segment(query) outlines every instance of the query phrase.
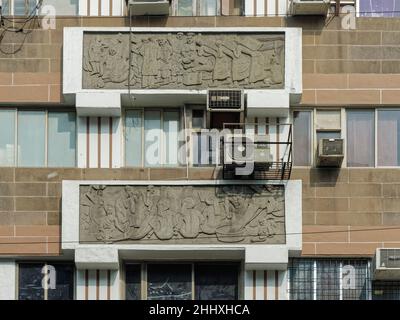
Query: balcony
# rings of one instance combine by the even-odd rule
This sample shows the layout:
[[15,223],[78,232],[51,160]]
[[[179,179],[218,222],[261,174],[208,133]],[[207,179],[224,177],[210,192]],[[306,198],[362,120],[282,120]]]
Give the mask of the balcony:
[[224,123],[224,130],[206,130],[192,133],[192,165],[196,167],[218,166],[222,166],[223,170],[223,178],[229,180],[233,179],[244,180],[289,180],[292,167],[292,124],[280,124]]

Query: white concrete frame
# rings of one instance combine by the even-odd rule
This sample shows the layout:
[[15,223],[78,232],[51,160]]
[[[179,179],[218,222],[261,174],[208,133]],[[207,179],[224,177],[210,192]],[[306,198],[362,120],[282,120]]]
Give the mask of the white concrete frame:
[[[129,102],[128,92],[133,96],[135,105],[145,106],[149,105],[154,106],[160,103],[164,106],[172,105],[179,106],[187,102],[194,103],[206,102],[207,90],[183,89],[130,89],[122,89],[118,90],[108,89],[82,89],[83,73],[82,69],[83,53],[83,36],[85,32],[96,32],[113,33],[117,32],[126,33],[131,30],[127,27],[64,27],[63,62],[63,95],[76,97],[76,105],[78,114],[85,116],[120,116],[121,103]],[[207,33],[285,33],[285,66],[284,89],[244,89],[247,100],[248,114],[252,116],[288,116],[289,105],[300,103],[302,91],[302,28],[268,27],[244,27],[239,29],[235,27],[214,28],[153,28],[133,27],[132,32],[139,33],[202,32]]]
[[[127,181],[106,180],[102,181],[64,180],[62,184],[62,229],[61,248],[65,251],[71,250],[75,252],[75,262],[78,268],[97,269],[119,269],[119,258],[142,259],[209,259],[213,260],[238,258],[244,261],[246,270],[286,270],[289,256],[296,256],[300,254],[302,249],[302,180],[276,181],[269,181],[265,180],[251,181],[198,180],[186,181]],[[187,244],[183,245],[169,244],[83,244],[79,244],[79,186],[92,184],[107,185],[163,185],[167,186],[192,185],[208,185],[213,186],[243,184],[258,184],[283,185],[285,190],[285,217],[286,243],[277,245],[270,244],[266,245],[260,244],[255,245],[247,244],[213,244],[207,245]]]

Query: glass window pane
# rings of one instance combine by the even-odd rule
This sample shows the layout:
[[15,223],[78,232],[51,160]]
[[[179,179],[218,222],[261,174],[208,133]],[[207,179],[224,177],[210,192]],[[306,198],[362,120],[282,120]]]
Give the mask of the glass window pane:
[[125,281],[126,291],[126,300],[140,300],[141,298],[141,266],[139,265],[127,265],[126,268],[126,277]]
[[48,287],[48,300],[73,300],[74,296],[73,297],[74,283],[74,268],[73,264],[50,264],[47,266],[54,266],[56,273],[56,285],[54,289]]
[[45,165],[45,111],[20,111],[18,114],[18,166],[23,167],[41,167]]
[[146,111],[145,114],[144,124],[145,132],[145,166],[152,167],[159,166],[161,163],[161,139],[162,135],[161,126],[161,115],[160,111]]
[[2,8],[2,14],[6,16],[10,15],[10,1],[12,0],[3,0],[2,3],[3,3]]
[[311,111],[295,111],[293,114],[294,117],[293,122],[293,155],[294,165],[301,166],[307,166],[311,165]]
[[396,17],[400,16],[400,0],[359,0],[360,8],[360,17]]
[[49,112],[48,117],[48,167],[75,167],[76,151],[76,117],[74,112]]
[[313,278],[314,268],[314,261],[310,259],[292,259],[289,266],[290,274],[290,300],[313,300],[313,292],[314,282]]
[[15,116],[16,110],[0,110],[0,126],[1,130],[0,139],[0,166],[14,166],[15,164]]
[[42,286],[42,281],[43,277],[42,270],[44,264],[40,263],[34,264],[19,264],[18,292],[18,296],[19,300],[44,300],[44,290]]
[[375,129],[374,110],[352,110],[347,112],[347,165],[350,167],[373,167],[375,162],[374,159],[375,151]]
[[234,300],[238,299],[238,266],[236,265],[201,264],[195,266],[195,300]]
[[217,14],[217,1],[215,0],[199,0],[200,2],[200,15],[203,16],[216,16]]
[[340,262],[337,260],[323,260],[321,261],[317,260],[317,300],[340,300],[340,277],[339,279]]
[[66,1],[54,0],[43,0],[43,4],[42,7],[47,6],[49,5],[54,7],[56,11],[56,15],[78,15],[79,7],[79,0],[70,0]]
[[142,166],[142,115],[141,111],[137,110],[130,110],[126,112],[125,129],[125,156],[127,166]]
[[192,128],[195,129],[200,129],[204,127],[204,111],[202,110],[193,110],[192,113]]
[[188,300],[192,299],[191,265],[186,265],[182,264],[176,265],[170,264],[162,265],[150,264],[147,268],[147,280],[148,288],[147,292],[148,300]]
[[30,15],[35,12],[34,11],[36,7],[37,3],[37,0],[14,0],[14,15],[17,15],[26,16]]
[[193,0],[178,0],[177,3],[178,10],[177,11],[177,15],[180,16],[193,16]]
[[400,166],[400,111],[394,110],[388,111],[378,111],[378,166]]
[[179,131],[179,112],[175,111],[168,111],[164,113],[164,123],[165,145],[165,164],[170,165],[178,165],[178,157],[179,135],[178,137]]

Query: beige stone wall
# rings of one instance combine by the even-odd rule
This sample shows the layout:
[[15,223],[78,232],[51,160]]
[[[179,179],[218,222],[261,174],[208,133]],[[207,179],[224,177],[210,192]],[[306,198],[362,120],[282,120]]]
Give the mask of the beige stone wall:
[[[303,79],[304,91],[302,104],[306,106],[311,105],[336,105],[340,106],[357,105],[395,105],[400,103],[400,19],[364,18],[357,19],[356,30],[342,30],[340,17],[329,20],[312,17],[295,18],[267,17],[245,17],[231,16],[227,17],[145,17],[133,19],[133,26],[148,27],[224,27],[231,26],[278,27],[303,27]],[[129,19],[118,17],[79,17],[61,18],[57,19],[57,30],[35,30],[27,36],[26,41],[19,52],[13,55],[0,53],[0,103],[15,102],[38,102],[56,104],[62,102],[61,88],[62,58],[62,27],[67,26],[129,26]],[[7,33],[1,44],[3,51],[7,52],[20,46],[24,34]]]
[[303,183],[303,255],[347,255],[351,256],[366,255],[372,255],[377,247],[400,247],[400,169],[342,169],[338,170],[332,169],[297,169],[293,170],[292,179],[301,179]]
[[[292,173],[292,179],[301,179],[303,183],[303,256],[310,256],[367,256],[372,255],[377,247],[400,247],[400,170],[392,169],[357,169],[325,170],[295,168]],[[82,180],[187,180],[186,168],[176,169],[51,169],[0,168],[0,255],[59,255],[61,192],[61,183],[63,179]],[[189,169],[189,179],[212,179],[221,178],[221,171],[213,169]]]

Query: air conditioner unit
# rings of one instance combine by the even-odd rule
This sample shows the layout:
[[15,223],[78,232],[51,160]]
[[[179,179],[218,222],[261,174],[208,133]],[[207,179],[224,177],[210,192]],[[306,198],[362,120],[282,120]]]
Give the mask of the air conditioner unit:
[[265,163],[272,162],[272,157],[269,144],[267,140],[266,136],[256,136],[249,134],[229,134],[225,136],[224,145],[225,158],[224,159],[225,164],[243,164],[248,162],[261,163]]
[[234,111],[239,112],[244,110],[244,94],[243,90],[231,89],[223,89],[219,90],[208,90],[207,95],[207,110],[212,112],[219,111]]
[[344,157],[344,139],[320,139],[318,144],[317,165],[319,167],[341,167],[342,162]]
[[170,2],[167,0],[126,0],[130,14],[130,15],[134,16],[155,15],[169,15],[170,6]]
[[372,272],[374,280],[400,280],[400,248],[377,248],[376,253],[372,263]]
[[330,0],[291,0],[290,7],[290,14],[293,15],[321,15],[326,16],[328,12],[330,5]]

